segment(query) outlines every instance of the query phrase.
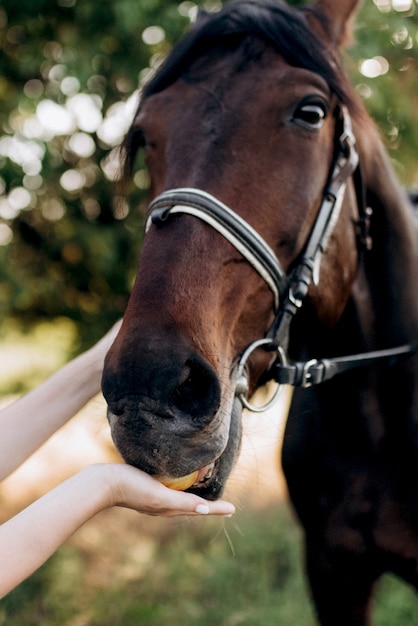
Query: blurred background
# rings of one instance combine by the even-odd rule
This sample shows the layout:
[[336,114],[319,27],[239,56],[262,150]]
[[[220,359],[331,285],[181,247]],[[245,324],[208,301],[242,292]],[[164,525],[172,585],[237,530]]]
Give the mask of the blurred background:
[[[73,356],[93,343],[123,314],[138,261],[142,237],[147,174],[140,162],[129,188],[121,191],[118,147],[130,123],[143,82],[154,72],[173,44],[195,18],[200,7],[213,11],[222,4],[215,0],[174,2],[163,0],[0,0],[0,394],[5,404],[34,386]],[[285,489],[277,469],[282,425],[276,414],[259,417],[247,416],[243,458],[230,482],[230,496],[241,508],[234,520],[167,521],[142,519],[128,511],[107,511],[84,527],[46,566],[0,604],[0,625],[163,625],[169,620],[187,625],[257,626],[274,624],[312,626],[315,622],[303,578],[299,530],[286,504]],[[364,0],[345,65],[352,81],[379,126],[400,179],[409,188],[418,187],[418,9],[417,0]],[[8,516],[86,463],[117,458],[109,439],[102,398],[97,399],[0,488],[1,520]],[[376,626],[417,626],[418,604],[413,592],[389,577],[383,583],[377,604]]]

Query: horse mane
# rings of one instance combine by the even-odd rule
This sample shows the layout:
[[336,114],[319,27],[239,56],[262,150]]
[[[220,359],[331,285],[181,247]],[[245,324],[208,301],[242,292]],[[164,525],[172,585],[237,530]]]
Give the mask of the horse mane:
[[336,93],[340,100],[345,100],[346,92],[345,84],[337,70],[337,63],[330,49],[325,47],[309,27],[305,13],[310,9],[297,9],[280,0],[233,0],[216,12],[201,12],[199,18],[192,28],[187,32],[175,46],[156,74],[145,87],[143,91],[144,97],[160,92],[178,79],[198,57],[206,53],[215,45],[227,41],[239,43],[244,39],[252,37],[263,41],[274,49],[291,65],[308,69],[324,78],[332,92]]

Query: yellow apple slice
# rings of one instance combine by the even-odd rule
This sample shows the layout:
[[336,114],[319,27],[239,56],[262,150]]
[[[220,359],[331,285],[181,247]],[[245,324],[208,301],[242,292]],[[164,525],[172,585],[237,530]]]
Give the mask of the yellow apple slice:
[[184,491],[192,486],[196,482],[198,478],[199,470],[196,471],[188,475],[182,477],[176,478],[168,476],[155,475],[154,478],[156,479],[168,488],[179,491]]

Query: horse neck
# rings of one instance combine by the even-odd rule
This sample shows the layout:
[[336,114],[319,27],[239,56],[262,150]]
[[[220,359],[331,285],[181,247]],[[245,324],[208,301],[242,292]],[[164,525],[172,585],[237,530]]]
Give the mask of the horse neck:
[[[372,223],[373,249],[359,253],[358,273],[349,299],[340,320],[332,327],[325,327],[308,301],[297,314],[292,325],[289,349],[290,357],[297,360],[349,355],[392,347],[418,341],[418,300],[416,293],[418,282],[418,234],[414,216],[403,189],[399,185],[380,141],[368,161],[364,152],[361,157],[368,202],[373,210]],[[335,423],[351,449],[364,449],[369,456],[371,450],[385,450],[391,446],[405,462],[411,472],[413,467],[418,474],[418,354],[395,362],[391,367],[376,364],[337,376],[327,383],[313,387],[308,392],[296,390],[293,405],[294,414],[308,414],[315,406],[323,428],[332,434]]]
[[362,290],[367,289],[374,319],[374,333],[379,343],[393,344],[418,340],[418,300],[416,293],[418,282],[418,232],[416,220],[405,191],[401,188],[380,140],[374,146],[373,161],[365,169],[367,200],[373,211],[372,222],[372,231],[373,245],[372,250],[364,253],[358,281],[353,291],[354,298],[361,280],[363,281]]
[[[416,294],[418,283],[418,230],[415,216],[405,191],[400,185],[394,173],[388,157],[379,139],[374,145],[373,160],[366,164],[364,171],[367,201],[373,211],[371,230],[373,245],[371,250],[360,252],[358,274],[352,290],[352,294],[342,318],[333,331],[326,333],[326,339],[340,355],[387,348],[418,342],[418,298]],[[372,367],[366,377],[359,371],[356,384],[359,394],[370,398],[370,391],[380,405],[380,409],[389,421],[391,415],[405,416],[405,423],[413,424],[418,403],[418,356],[398,360],[395,367]]]

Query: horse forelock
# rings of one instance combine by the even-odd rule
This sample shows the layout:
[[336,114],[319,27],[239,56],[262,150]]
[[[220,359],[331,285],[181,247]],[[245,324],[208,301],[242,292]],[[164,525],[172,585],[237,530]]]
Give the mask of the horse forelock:
[[274,49],[290,64],[310,70],[324,78],[331,90],[339,96],[340,100],[345,100],[346,83],[342,79],[332,50],[320,40],[310,28],[304,10],[294,8],[279,0],[272,1],[242,0],[232,0],[217,12],[203,13],[196,23],[175,46],[157,73],[144,88],[143,95],[146,97],[163,90],[178,79],[198,57],[205,54],[221,41],[240,44],[243,40],[250,37],[261,40]]
[[[192,66],[201,58],[209,54],[216,46],[223,45],[229,49],[240,47],[247,56],[247,61],[256,60],[260,47],[257,42],[273,49],[291,65],[309,70],[321,76],[329,86],[331,92],[335,94],[340,102],[355,106],[348,82],[334,55],[334,51],[311,30],[307,17],[307,9],[298,9],[290,6],[280,0],[233,0],[216,12],[204,12],[197,21],[175,46],[155,75],[144,88],[138,112],[144,99],[167,88],[181,77],[185,77]],[[133,124],[125,139],[122,149],[126,177],[130,176],[132,166],[141,143],[136,127]],[[251,43],[244,47],[243,42]]]

